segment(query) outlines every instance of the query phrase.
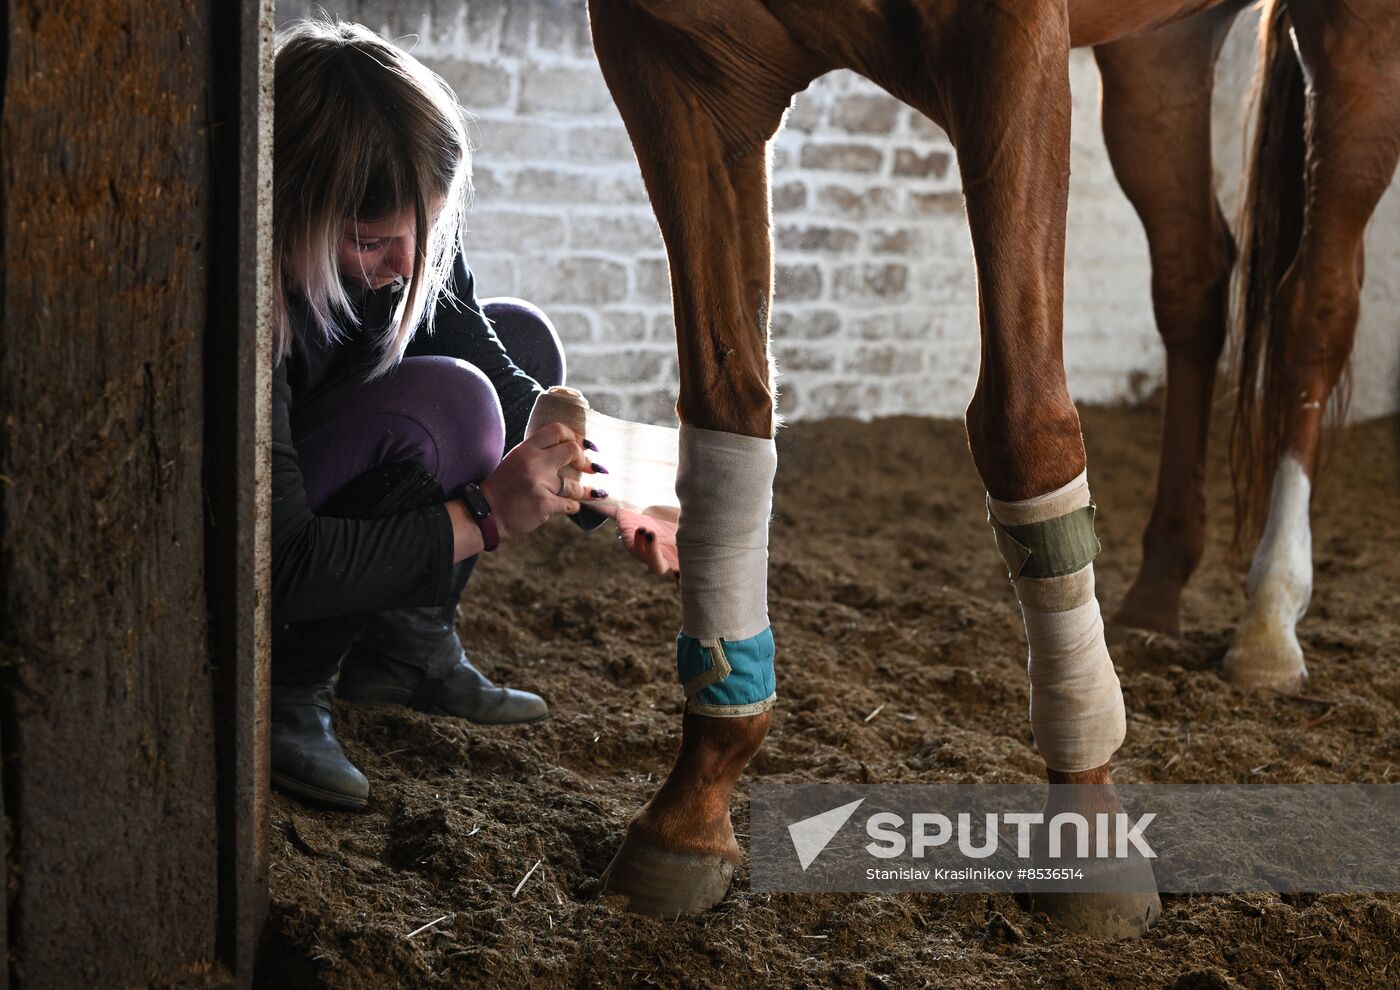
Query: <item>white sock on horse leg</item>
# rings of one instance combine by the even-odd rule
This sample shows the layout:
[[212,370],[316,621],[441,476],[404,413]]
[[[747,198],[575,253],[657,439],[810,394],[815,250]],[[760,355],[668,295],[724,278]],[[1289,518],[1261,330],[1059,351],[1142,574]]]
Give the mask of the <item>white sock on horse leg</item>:
[[1251,564],[1247,585],[1250,612],[1268,612],[1281,627],[1292,628],[1304,615],[1310,600],[1312,587],[1312,560],[1309,512],[1311,485],[1305,470],[1295,454],[1289,452],[1281,458],[1275,473],[1267,522]]
[[1281,459],[1275,473],[1266,526],[1249,570],[1247,605],[1231,647],[1224,660],[1224,671],[1232,681],[1245,687],[1295,691],[1307,676],[1306,662],[1295,629],[1309,605],[1312,583],[1312,560],[1309,510],[1311,485],[1306,472],[1295,454],[1288,452]]
[[773,647],[767,608],[768,528],[776,463],[775,441],[683,425],[680,429],[679,462],[675,488],[682,507],[677,534],[681,566],[682,632],[678,640],[678,671],[691,711],[710,716],[735,717],[757,714],[771,707],[775,697]]
[[1120,685],[1105,643],[1102,619],[1094,591],[1093,558],[1099,547],[1093,532],[1093,506],[1084,472],[1064,487],[1028,500],[1008,502],[988,498],[989,519],[1022,607],[1029,648],[1030,719],[1038,747],[1049,769],[1066,772],[1084,771],[1106,764],[1125,738],[1126,724]]

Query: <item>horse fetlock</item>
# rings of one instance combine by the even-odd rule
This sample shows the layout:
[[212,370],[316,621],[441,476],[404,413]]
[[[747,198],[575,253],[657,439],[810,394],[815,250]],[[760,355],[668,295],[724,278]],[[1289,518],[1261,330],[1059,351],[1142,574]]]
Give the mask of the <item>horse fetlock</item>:
[[732,783],[762,745],[772,720],[772,713],[770,709],[749,717],[713,717],[687,712],[684,716],[681,751],[677,761],[677,772],[684,768],[693,771],[694,780],[727,780]]
[[1311,598],[1311,558],[1296,554],[1286,559],[1268,560],[1262,567],[1257,559],[1248,583],[1249,599],[1246,610],[1246,622],[1292,628],[1304,617]]
[[666,780],[628,828],[628,837],[667,851],[720,856],[737,863],[740,851],[733,833],[729,809],[734,787],[745,766],[761,746],[772,717],[770,712],[746,718],[715,718],[687,713],[683,724],[681,748],[676,763]]
[[1181,631],[1180,608],[1181,584],[1176,582],[1154,582],[1140,576],[1129,590],[1107,626],[1107,637],[1110,643],[1122,642],[1130,629],[1179,637]]
[[742,856],[733,830],[729,809],[730,790],[706,795],[692,793],[688,795],[681,791],[659,792],[629,824],[625,841],[643,844],[677,854],[716,856],[736,865]]

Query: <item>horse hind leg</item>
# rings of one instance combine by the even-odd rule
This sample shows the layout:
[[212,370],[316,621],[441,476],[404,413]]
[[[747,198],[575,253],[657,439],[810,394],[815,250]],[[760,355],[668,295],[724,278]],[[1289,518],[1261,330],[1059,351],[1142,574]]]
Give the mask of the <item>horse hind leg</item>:
[[1210,139],[1212,82],[1219,50],[1237,10],[1217,9],[1152,34],[1100,46],[1095,51],[1102,77],[1102,122],[1107,149],[1120,185],[1138,213],[1147,237],[1152,267],[1152,298],[1157,327],[1166,352],[1166,398],[1156,496],[1144,536],[1141,568],[1110,624],[1110,639],[1120,639],[1129,627],[1171,634],[1180,633],[1180,595],[1204,553],[1206,523],[1205,478],[1210,413],[1216,369],[1227,334],[1230,277],[1236,249],[1214,190]]
[[[1249,571],[1247,608],[1224,664],[1226,676],[1241,687],[1297,691],[1308,675],[1295,627],[1308,606],[1312,581],[1310,498],[1323,433],[1325,409],[1349,361],[1359,314],[1365,228],[1400,161],[1400,12],[1381,0],[1334,6],[1296,0],[1288,5],[1310,81],[1305,210],[1296,254],[1273,295],[1265,342],[1257,345],[1256,372],[1241,382],[1240,402],[1253,404],[1252,433],[1244,439],[1272,469],[1267,520]],[[1255,202],[1255,211],[1286,208],[1288,204]],[[1279,57],[1294,57],[1285,39],[1278,47]],[[1273,29],[1283,31],[1287,24],[1280,18]]]
[[[628,826],[622,845],[603,878],[604,891],[624,895],[633,911],[662,916],[708,909],[723,897],[740,856],[729,813],[736,780],[767,734],[773,700],[773,647],[766,616],[766,539],[772,479],[774,413],[767,348],[772,279],[766,147],[792,97],[820,72],[758,2],[725,5],[641,4],[626,0],[590,0],[590,15],[598,60],[631,137],[669,255],[679,358],[682,465],[676,488],[682,505],[680,543],[683,627],[677,666],[688,695],[679,754],[664,783]],[[732,551],[705,538],[704,527],[725,527],[727,544],[743,544],[741,574],[714,560]]]

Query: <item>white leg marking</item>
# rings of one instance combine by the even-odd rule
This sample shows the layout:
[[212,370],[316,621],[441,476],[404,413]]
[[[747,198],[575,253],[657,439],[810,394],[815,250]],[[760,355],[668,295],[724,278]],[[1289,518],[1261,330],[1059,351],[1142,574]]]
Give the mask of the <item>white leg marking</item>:
[[1295,691],[1308,676],[1295,630],[1309,603],[1312,585],[1312,564],[1309,510],[1311,484],[1299,460],[1289,452],[1280,463],[1273,483],[1268,521],[1250,569],[1246,612],[1224,664],[1228,678],[1242,686]]

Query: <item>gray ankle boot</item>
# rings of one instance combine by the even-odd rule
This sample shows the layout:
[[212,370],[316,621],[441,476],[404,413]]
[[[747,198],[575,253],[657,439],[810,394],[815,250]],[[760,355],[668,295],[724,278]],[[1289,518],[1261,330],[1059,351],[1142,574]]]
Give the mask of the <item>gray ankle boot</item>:
[[538,694],[497,686],[469,662],[455,630],[455,604],[444,607],[409,608],[377,613],[371,617],[362,635],[343,660],[336,691],[339,697],[370,705],[401,704],[423,712],[457,716],[479,724],[515,724],[541,721],[549,716],[548,705]]
[[298,798],[346,810],[361,810],[366,806],[369,787],[367,779],[346,757],[332,727],[332,685],[326,683],[306,686],[272,685],[270,692],[270,725],[271,779],[274,786]]

